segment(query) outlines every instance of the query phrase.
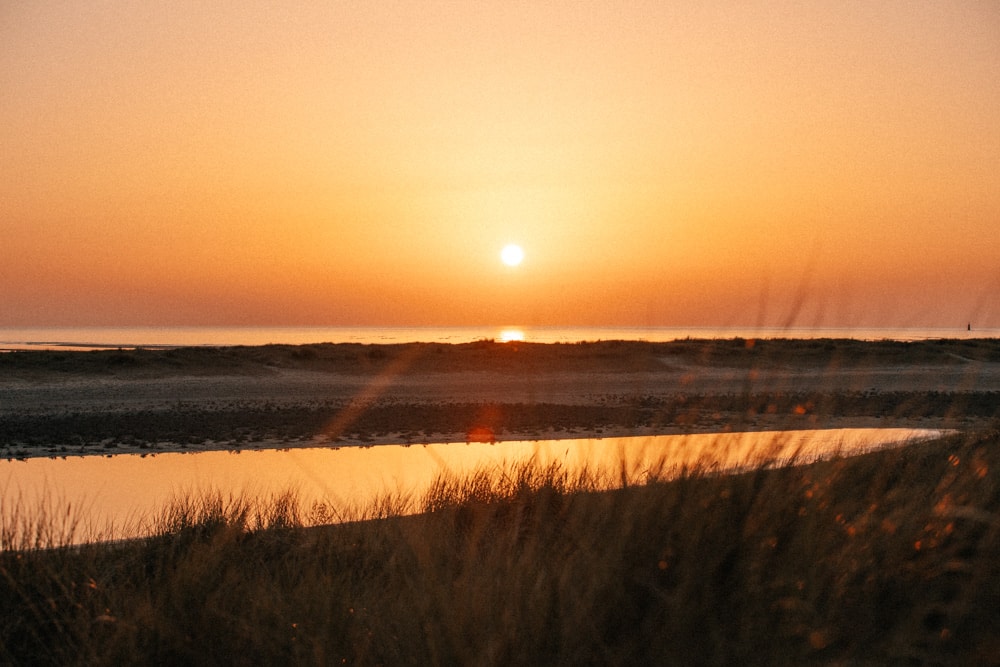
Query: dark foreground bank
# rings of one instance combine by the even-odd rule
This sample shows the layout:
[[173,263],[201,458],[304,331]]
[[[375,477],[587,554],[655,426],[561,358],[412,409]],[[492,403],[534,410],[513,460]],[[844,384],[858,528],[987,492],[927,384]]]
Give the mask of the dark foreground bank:
[[127,544],[0,554],[0,662],[18,664],[851,664],[996,664],[1000,649],[1000,432],[991,430],[854,458],[720,477],[693,472],[682,479],[599,493],[555,470],[523,470],[442,482],[426,501],[427,515],[395,518],[391,500],[370,509],[374,520],[318,529],[300,529],[293,496],[255,505],[235,499],[195,499],[164,514],[160,536]]

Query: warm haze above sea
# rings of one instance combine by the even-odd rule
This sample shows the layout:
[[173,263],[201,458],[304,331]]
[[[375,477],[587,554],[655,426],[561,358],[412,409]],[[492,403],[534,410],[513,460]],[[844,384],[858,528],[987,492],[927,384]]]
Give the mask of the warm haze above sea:
[[775,327],[534,327],[508,326],[446,327],[206,327],[36,327],[0,328],[0,350],[33,349],[94,349],[109,348],[305,344],[320,342],[382,344],[417,342],[462,343],[485,339],[502,341],[517,340],[545,343],[609,340],[638,340],[661,342],[689,338],[700,339],[739,338],[829,338],[867,340],[897,340],[906,341],[945,338],[1000,338],[1000,329],[900,327],[893,328]]

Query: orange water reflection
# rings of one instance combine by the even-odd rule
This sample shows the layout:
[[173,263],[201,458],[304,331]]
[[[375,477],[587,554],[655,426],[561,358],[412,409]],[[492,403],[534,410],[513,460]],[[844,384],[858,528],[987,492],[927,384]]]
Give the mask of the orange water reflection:
[[516,328],[506,328],[501,331],[499,335],[499,341],[503,343],[514,342],[523,342],[525,339],[525,334],[523,330]]
[[793,456],[808,460],[840,453],[846,455],[938,436],[941,431],[908,429],[842,429],[834,430],[715,434],[485,443],[297,449],[179,454],[96,456],[0,462],[3,532],[16,522],[46,511],[50,517],[68,514],[82,518],[72,540],[107,539],[148,533],[150,519],[174,497],[213,491],[266,497],[294,488],[306,509],[317,503],[331,509],[334,516],[349,516],[385,493],[409,494],[412,512],[432,480],[442,473],[464,474],[480,468],[498,468],[532,459],[543,465],[557,461],[573,472],[586,468],[601,475],[609,488],[621,483],[623,470],[630,482],[642,482],[651,475],[669,476],[684,466],[699,465],[722,471],[760,463],[779,464]]

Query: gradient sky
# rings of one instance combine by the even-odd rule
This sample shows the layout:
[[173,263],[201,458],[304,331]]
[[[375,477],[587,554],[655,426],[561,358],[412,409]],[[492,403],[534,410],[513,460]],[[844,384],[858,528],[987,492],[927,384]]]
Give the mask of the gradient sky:
[[[259,2],[68,2],[0,2],[0,326],[247,324],[276,325],[599,325],[1000,326],[1000,4],[992,0],[840,2]],[[502,265],[498,251],[509,241],[523,245],[527,258],[517,269]]]

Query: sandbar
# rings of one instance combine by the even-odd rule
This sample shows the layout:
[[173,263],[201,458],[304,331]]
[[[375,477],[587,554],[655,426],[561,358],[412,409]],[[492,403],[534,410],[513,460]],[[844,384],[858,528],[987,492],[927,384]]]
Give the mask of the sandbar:
[[305,447],[572,438],[814,428],[883,427],[974,429],[1000,418],[1000,340],[898,341],[730,339],[667,342],[612,341],[566,344],[481,341],[462,344],[415,343],[392,345],[333,344],[83,351],[22,351],[0,354],[0,456],[7,458]]

